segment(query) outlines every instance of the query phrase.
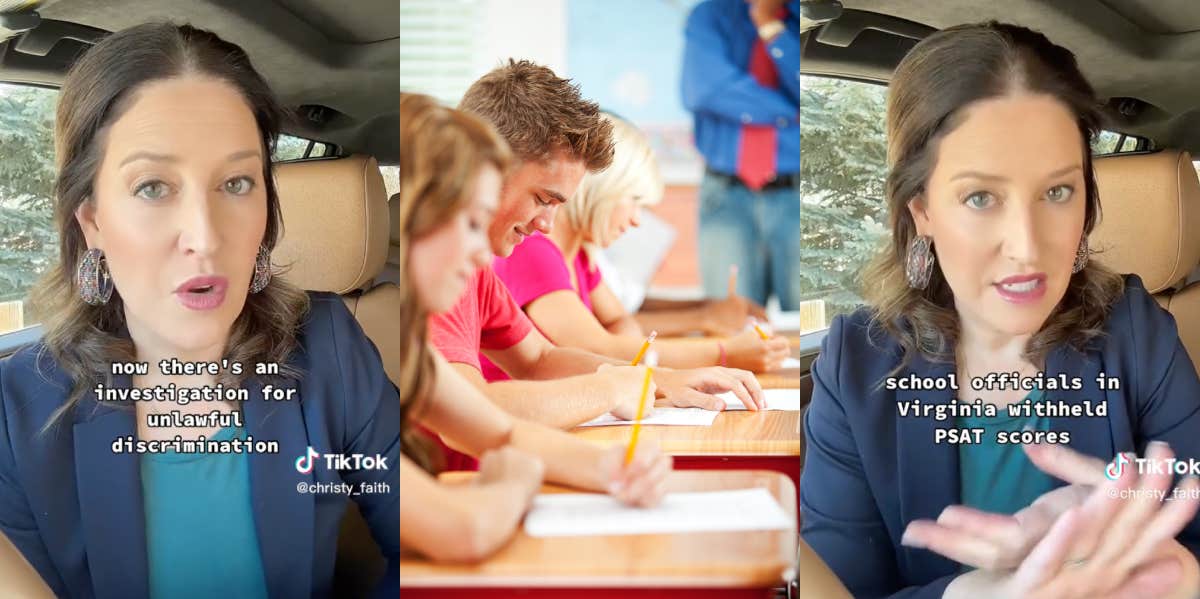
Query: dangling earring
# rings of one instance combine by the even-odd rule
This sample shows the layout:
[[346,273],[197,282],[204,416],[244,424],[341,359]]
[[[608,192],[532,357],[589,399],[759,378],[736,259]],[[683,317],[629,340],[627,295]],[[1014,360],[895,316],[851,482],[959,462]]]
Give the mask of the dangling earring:
[[928,285],[936,259],[932,249],[932,237],[920,235],[911,240],[906,259],[906,273],[909,286],[914,289],[924,289]]
[[254,273],[249,289],[250,293],[258,293],[267,287],[271,279],[272,275],[270,265],[270,253],[264,244],[260,248],[256,257]]
[[79,294],[85,303],[93,306],[105,304],[111,297],[113,290],[113,285],[103,251],[98,248],[90,248],[84,254],[77,268],[76,282]]
[[1082,237],[1076,255],[1075,260],[1073,265],[1072,274],[1082,271],[1086,266],[1088,262],[1090,254],[1090,251],[1086,235]]

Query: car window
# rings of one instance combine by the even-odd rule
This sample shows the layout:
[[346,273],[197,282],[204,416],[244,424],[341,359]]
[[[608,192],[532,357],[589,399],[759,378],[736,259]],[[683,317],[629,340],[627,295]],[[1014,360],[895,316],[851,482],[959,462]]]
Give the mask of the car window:
[[801,332],[826,328],[837,314],[849,312],[862,303],[858,290],[858,274],[886,233],[886,208],[883,201],[883,186],[886,176],[886,153],[885,116],[887,87],[880,85],[822,77],[802,76],[800,109],[801,145],[800,185],[802,206],[801,233]]
[[334,155],[334,145],[284,134],[279,137],[272,158],[273,162],[278,162],[330,156]]
[[53,224],[53,184],[55,173],[53,146],[54,113],[58,95],[56,90],[29,86],[0,83],[0,335],[32,326],[38,322],[27,300],[28,292],[36,280],[43,275],[57,257],[57,238]]
[[399,167],[383,165],[380,170],[383,177],[387,196],[390,198],[399,192]]
[[[835,316],[852,311],[862,304],[860,293],[860,273],[869,260],[890,237],[884,194],[886,175],[886,85],[824,77],[801,75],[801,199],[802,203],[800,268],[802,281],[800,314],[802,333],[827,328]],[[1091,150],[1098,155],[1134,151],[1144,139],[1103,130],[1093,141]]]
[[[1093,141],[1091,145],[1093,154],[1100,155],[1133,152],[1138,150],[1139,142],[1146,141],[1144,138],[1106,130],[1100,132]],[[1145,143],[1144,148],[1149,150],[1150,144]]]

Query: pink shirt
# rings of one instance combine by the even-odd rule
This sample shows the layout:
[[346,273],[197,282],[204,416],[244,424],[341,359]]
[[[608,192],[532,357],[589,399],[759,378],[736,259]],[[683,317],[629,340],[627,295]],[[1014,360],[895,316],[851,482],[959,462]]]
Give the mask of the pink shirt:
[[591,311],[590,293],[602,282],[600,272],[590,264],[586,252],[580,250],[571,266],[579,283],[579,289],[574,289],[564,255],[550,239],[539,233],[534,233],[514,248],[512,254],[506,258],[496,257],[493,262],[493,268],[497,276],[509,290],[518,305],[525,308],[529,303],[553,291],[567,290],[574,291]]
[[490,267],[486,267],[476,272],[468,282],[467,289],[454,307],[445,313],[430,316],[428,321],[430,341],[448,361],[468,364],[482,371],[480,360],[480,349],[507,349],[522,340],[532,329],[532,323],[519,307]]
[[[430,316],[428,321],[430,341],[447,361],[469,364],[487,375],[487,367],[503,373],[484,358],[486,365],[480,363],[482,349],[507,349],[522,340],[532,329],[532,323],[515,302],[489,266],[476,272],[468,282],[467,289],[454,307],[445,313]],[[447,446],[437,435],[431,435],[444,451],[446,470],[477,470],[476,460]]]
[[[565,256],[551,240],[540,233],[534,233],[523,240],[507,258],[495,257],[492,267],[496,275],[508,289],[516,303],[522,308],[537,299],[551,292],[566,290],[576,293],[588,310],[592,309],[590,294],[600,283],[602,278],[598,269],[591,265],[586,252],[580,251],[571,265],[580,289],[573,287]],[[492,365],[483,358],[483,372],[487,380],[504,380],[508,378],[501,370]]]

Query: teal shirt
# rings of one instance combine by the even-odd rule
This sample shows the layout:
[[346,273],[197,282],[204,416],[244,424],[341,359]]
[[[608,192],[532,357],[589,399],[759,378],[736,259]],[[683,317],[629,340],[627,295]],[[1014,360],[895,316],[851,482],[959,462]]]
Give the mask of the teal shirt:
[[[1050,430],[1049,418],[1043,417],[1010,417],[1006,408],[1000,407],[996,418],[978,417],[958,417],[955,422],[959,428],[984,428],[980,444],[961,444],[958,449],[959,455],[961,490],[961,504],[992,513],[1013,514],[1028,506],[1039,497],[1057,486],[1054,479],[1037,468],[1028,458],[1019,444],[998,444],[996,438],[998,431],[1020,431],[1027,427],[1036,430]],[[1042,401],[1044,394],[1041,390],[1033,390],[1027,397],[1034,402]]]
[[[268,597],[252,507],[247,454],[186,454],[167,452],[141,455],[140,464],[145,513],[150,598],[231,597],[255,599]],[[227,426],[211,436],[215,440],[245,439],[245,430]]]

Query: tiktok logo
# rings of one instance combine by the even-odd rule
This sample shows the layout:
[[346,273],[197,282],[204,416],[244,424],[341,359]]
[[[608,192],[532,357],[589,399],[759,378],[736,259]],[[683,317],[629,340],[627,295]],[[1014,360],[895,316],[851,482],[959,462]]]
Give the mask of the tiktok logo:
[[1131,461],[1123,453],[1119,453],[1113,461],[1105,468],[1105,476],[1109,479],[1114,481],[1120,478],[1123,472],[1124,466]]
[[295,464],[296,469],[299,473],[306,474],[312,472],[315,464],[315,459],[321,455],[309,445],[306,452],[306,455],[296,459]]

